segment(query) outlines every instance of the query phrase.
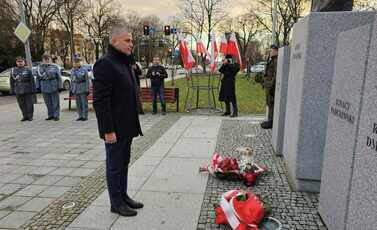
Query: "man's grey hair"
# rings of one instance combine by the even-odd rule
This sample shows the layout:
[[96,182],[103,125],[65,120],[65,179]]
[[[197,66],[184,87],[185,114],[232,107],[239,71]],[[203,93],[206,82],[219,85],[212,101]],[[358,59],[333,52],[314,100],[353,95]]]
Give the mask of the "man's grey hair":
[[125,24],[116,24],[112,26],[110,35],[109,40],[110,38],[110,44],[112,39],[112,38],[118,36],[119,34],[126,33],[126,32],[131,33],[131,30],[129,26]]

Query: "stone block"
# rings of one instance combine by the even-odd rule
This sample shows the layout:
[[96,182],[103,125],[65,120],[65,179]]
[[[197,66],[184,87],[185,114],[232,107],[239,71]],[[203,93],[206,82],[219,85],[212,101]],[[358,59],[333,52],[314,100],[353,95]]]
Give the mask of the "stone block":
[[301,191],[316,192],[320,192],[320,186],[324,148],[326,140],[326,136],[331,87],[333,82],[335,54],[338,35],[342,32],[372,23],[374,20],[375,12],[329,12],[327,13],[312,13],[295,24],[293,31],[293,39],[291,45],[291,55],[285,126],[284,154],[295,190]]
[[290,57],[290,47],[283,47],[279,49],[276,80],[274,111],[273,123],[272,136],[272,145],[276,154],[281,156],[283,153],[284,135],[286,108],[289,73]]
[[[345,229],[346,221],[346,216],[349,208],[350,190],[353,171],[358,170],[353,167],[359,124],[359,113],[362,101],[362,96],[364,89],[366,66],[368,58],[371,35],[371,25],[367,25],[346,32],[340,33],[336,50],[336,56],[333,83],[330,100],[325,150],[323,166],[319,211],[329,230],[336,229]],[[361,229],[359,228],[350,228],[353,229]]]

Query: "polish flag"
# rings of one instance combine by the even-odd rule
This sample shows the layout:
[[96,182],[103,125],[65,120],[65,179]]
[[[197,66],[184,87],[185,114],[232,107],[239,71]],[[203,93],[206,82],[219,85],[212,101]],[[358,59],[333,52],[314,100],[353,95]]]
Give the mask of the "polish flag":
[[210,59],[210,65],[212,73],[216,71],[215,70],[217,66],[216,60],[218,55],[218,51],[217,47],[215,34],[213,33],[211,36],[211,44],[210,48],[211,52]]
[[236,33],[232,33],[227,46],[227,53],[225,54],[230,54],[237,59],[237,61],[241,68],[242,68],[242,61],[240,53],[237,42],[235,34]]
[[224,34],[221,39],[220,48],[220,53],[223,53],[221,54],[226,55],[227,51],[227,47],[228,43]]
[[196,52],[199,54],[204,54],[206,55],[206,59],[209,60],[210,60],[210,54],[206,48],[202,40],[200,39],[197,40],[196,48]]
[[188,70],[192,69],[193,65],[195,64],[195,60],[192,55],[190,50],[189,50],[187,41],[185,41],[184,36],[183,38],[182,34],[177,34],[177,35],[179,42],[179,47],[182,59],[184,66],[185,69]]

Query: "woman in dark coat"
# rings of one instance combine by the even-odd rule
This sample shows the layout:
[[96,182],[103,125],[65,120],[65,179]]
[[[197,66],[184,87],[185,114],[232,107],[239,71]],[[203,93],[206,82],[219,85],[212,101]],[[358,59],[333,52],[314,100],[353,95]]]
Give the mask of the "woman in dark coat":
[[[225,104],[226,111],[222,115],[222,116],[226,116],[230,115],[232,117],[236,117],[238,116],[238,112],[236,99],[235,86],[235,77],[240,69],[240,67],[238,63],[233,63],[233,60],[231,55],[227,55],[219,71],[222,75],[221,84],[219,95],[219,101],[223,101]],[[230,103],[232,103],[232,114],[230,108],[230,107]]]

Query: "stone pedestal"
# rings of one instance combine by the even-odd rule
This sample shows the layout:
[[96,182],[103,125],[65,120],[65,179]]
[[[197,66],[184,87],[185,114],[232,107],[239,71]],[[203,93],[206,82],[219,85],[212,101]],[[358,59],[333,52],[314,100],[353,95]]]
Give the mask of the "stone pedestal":
[[377,21],[373,24],[354,29],[340,34],[337,48],[334,81],[332,89],[329,111],[328,128],[325,149],[319,211],[329,230],[343,229],[347,230],[368,229],[376,229],[377,217],[376,207],[377,203],[377,185],[376,181],[377,175],[377,89]]
[[334,72],[334,65],[336,45],[339,33],[372,23],[374,20],[375,12],[332,12],[330,13],[312,13],[300,21],[294,26],[293,33],[293,38],[291,46],[291,58],[287,102],[285,128],[284,153],[295,190],[313,192],[319,192],[322,168],[323,155],[326,138],[327,123],[329,103],[332,80]]
[[288,84],[289,71],[290,59],[290,47],[283,47],[279,49],[276,80],[275,96],[273,125],[272,134],[272,145],[277,155],[283,155],[284,130],[284,126],[286,111],[287,94]]

